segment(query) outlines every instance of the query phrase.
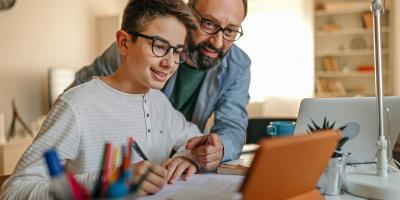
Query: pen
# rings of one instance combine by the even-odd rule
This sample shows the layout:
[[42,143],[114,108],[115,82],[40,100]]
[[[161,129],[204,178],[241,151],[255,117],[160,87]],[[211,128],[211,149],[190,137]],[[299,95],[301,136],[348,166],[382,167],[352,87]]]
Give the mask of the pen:
[[134,141],[132,145],[132,148],[137,152],[140,157],[142,157],[143,160],[148,160],[147,156],[146,156],[136,141]]

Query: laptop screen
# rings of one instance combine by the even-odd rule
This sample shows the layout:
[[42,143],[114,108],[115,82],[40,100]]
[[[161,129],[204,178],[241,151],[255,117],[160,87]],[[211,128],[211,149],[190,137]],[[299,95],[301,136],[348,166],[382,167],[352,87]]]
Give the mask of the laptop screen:
[[[376,142],[379,134],[378,129],[378,121],[376,97],[353,97],[349,98],[316,98],[304,99],[301,103],[295,129],[295,134],[302,134],[318,127],[320,128],[328,121],[330,126],[334,125],[333,129],[337,129],[346,126],[348,127],[343,130],[345,136],[346,134],[350,136],[350,140],[343,145],[343,150],[347,156],[347,163],[368,163],[375,162],[376,146]],[[400,123],[397,122],[400,117],[400,97],[385,97],[383,102],[385,110],[384,117],[385,129],[385,133],[389,146],[389,157],[400,132]]]

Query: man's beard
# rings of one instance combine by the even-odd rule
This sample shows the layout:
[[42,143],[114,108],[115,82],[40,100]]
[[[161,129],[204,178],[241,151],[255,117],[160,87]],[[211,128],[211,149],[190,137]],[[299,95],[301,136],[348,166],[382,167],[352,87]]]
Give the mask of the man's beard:
[[[188,48],[190,55],[191,53],[190,60],[195,66],[198,70],[205,71],[217,66],[219,66],[224,56],[223,50],[222,48],[216,49],[212,44],[207,41],[204,41],[196,45],[193,41],[191,36],[189,33],[188,44]],[[219,54],[216,58],[212,58],[201,54],[201,50],[205,48],[205,47],[212,50],[213,51],[214,51]]]

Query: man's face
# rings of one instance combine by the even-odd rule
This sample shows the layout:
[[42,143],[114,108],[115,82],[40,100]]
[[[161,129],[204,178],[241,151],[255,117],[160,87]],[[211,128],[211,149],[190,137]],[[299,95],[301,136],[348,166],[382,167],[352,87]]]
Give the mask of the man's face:
[[228,28],[234,30],[241,30],[239,29],[244,17],[244,6],[242,0],[199,0],[195,6],[194,4],[195,9],[193,13],[198,22],[198,29],[195,31],[191,31],[187,38],[187,45],[192,57],[188,64],[198,68],[200,70],[206,70],[219,65],[222,59],[234,42],[224,39],[224,34],[222,30],[214,34],[207,33],[200,27],[201,19],[211,22],[222,28]]
[[158,57],[155,53],[157,54],[157,51],[162,51],[170,46],[183,48],[186,35],[186,29],[184,25],[174,17],[161,17],[154,20],[146,26],[147,28],[139,33],[146,36],[156,36],[162,39],[153,45],[153,40],[139,36],[137,38],[135,42],[128,42],[127,48],[126,64],[127,62],[129,77],[130,75],[132,81],[146,91],[150,88],[156,89],[160,89],[164,86],[166,82],[177,69],[179,60],[175,59],[180,56],[174,53],[174,48],[171,48],[165,56]]

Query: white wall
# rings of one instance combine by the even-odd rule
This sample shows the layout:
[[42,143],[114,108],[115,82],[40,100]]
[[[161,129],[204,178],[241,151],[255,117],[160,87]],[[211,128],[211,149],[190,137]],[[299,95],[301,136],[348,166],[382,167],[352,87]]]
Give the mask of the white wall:
[[250,117],[296,117],[301,99],[305,97],[312,97],[314,88],[314,67],[313,0],[252,0],[248,2],[249,4],[249,13],[243,24],[244,36],[236,42],[241,48],[245,50],[252,60],[251,72],[252,76],[250,87],[250,104],[248,108]]
[[96,28],[95,17],[105,15],[113,15],[121,13],[126,1],[104,0],[19,0],[12,9],[4,11],[0,11],[0,111],[5,113],[7,131],[9,126],[11,115],[11,100],[15,97],[21,116],[29,122],[32,121],[41,115],[46,113],[48,108],[47,95],[47,69],[52,66],[61,67],[79,68],[86,64],[90,63],[99,52],[96,48]]
[[253,0],[249,2],[249,13],[243,24],[244,36],[236,42],[241,48],[245,50],[252,60],[252,77],[250,91],[251,101],[261,101],[270,96],[294,98],[309,97],[313,95],[314,75],[313,12],[313,0]]

